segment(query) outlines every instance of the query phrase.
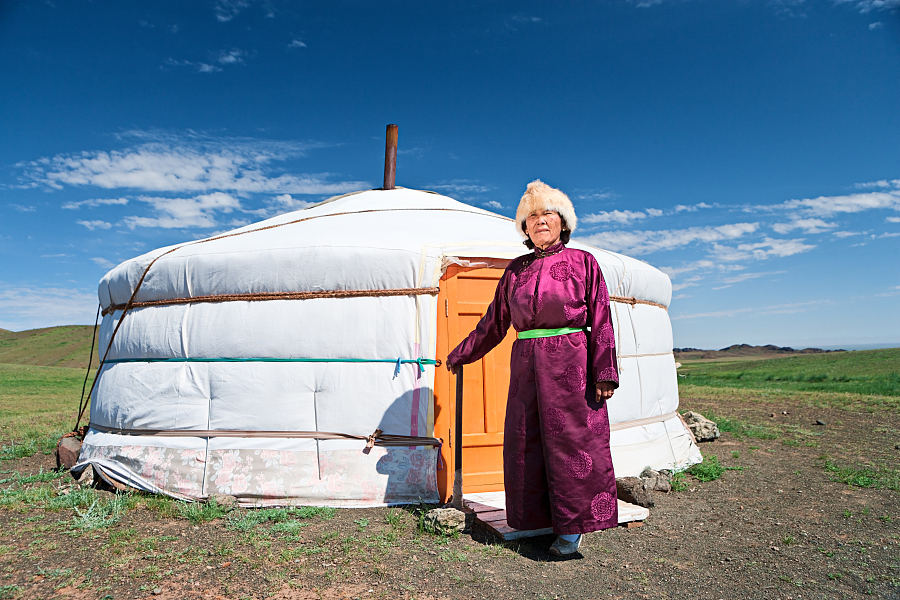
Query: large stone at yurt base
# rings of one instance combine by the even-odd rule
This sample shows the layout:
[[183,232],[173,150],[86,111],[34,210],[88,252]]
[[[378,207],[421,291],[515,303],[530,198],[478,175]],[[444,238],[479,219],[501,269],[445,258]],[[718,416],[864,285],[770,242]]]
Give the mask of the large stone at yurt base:
[[[377,506],[447,499],[447,475],[453,473],[452,431],[444,426],[452,412],[451,376],[436,364],[469,330],[486,306],[466,301],[455,272],[489,296],[497,279],[478,281],[479,273],[498,273],[512,259],[527,252],[511,220],[434,193],[397,188],[348,194],[216,237],[152,251],[114,267],[99,284],[102,313],[100,356],[109,348],[92,399],[89,428],[75,472],[93,464],[99,475],[144,490],[192,500],[228,493],[246,506],[283,505]],[[600,263],[611,297],[621,385],[609,405],[613,462],[618,476],[638,476],[645,468],[682,469],[702,459],[676,412],[678,400],[671,327],[666,309],[672,296],[669,277],[644,262],[574,242],[569,246],[590,251]],[[466,424],[488,442],[464,445],[464,465],[500,464],[508,359],[497,354],[496,367],[466,368],[466,377],[482,377],[501,393],[467,401]],[[368,445],[375,429],[391,435],[442,438],[444,445]],[[487,467],[484,474],[466,476],[467,491],[502,490],[502,468]]]

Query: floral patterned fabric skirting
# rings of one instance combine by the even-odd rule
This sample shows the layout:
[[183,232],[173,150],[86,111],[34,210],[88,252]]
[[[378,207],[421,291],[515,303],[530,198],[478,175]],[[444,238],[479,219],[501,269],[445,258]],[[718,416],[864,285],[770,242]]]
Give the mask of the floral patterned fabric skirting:
[[367,453],[362,449],[344,449],[324,451],[297,451],[254,449],[197,450],[138,445],[95,445],[84,443],[75,472],[95,463],[109,476],[134,488],[191,500],[203,499],[217,493],[235,496],[242,506],[265,506],[308,505],[343,507],[356,507],[438,502],[436,482],[437,449],[429,447],[374,447]]

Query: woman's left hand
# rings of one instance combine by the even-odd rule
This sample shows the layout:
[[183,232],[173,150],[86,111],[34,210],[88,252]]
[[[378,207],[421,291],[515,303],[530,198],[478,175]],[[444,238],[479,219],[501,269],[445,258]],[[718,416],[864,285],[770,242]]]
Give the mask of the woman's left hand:
[[596,398],[597,402],[603,402],[609,399],[613,396],[615,389],[614,383],[607,381],[602,381],[597,383],[596,390]]

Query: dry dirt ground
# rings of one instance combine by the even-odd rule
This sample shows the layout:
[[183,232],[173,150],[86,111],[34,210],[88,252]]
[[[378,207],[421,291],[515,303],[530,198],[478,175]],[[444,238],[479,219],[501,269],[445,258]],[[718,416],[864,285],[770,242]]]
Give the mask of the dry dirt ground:
[[[546,554],[552,536],[501,545],[478,531],[451,539],[432,536],[418,529],[415,508],[342,510],[279,529],[268,523],[244,531],[233,528],[237,514],[196,525],[142,504],[128,511],[118,524],[77,534],[64,524],[73,518],[73,511],[0,509],[0,598],[159,599],[206,598],[300,599],[381,598],[666,598],[739,599],[900,598],[900,491],[854,487],[832,480],[836,473],[825,470],[825,454],[837,465],[900,464],[900,419],[895,415],[806,408],[798,405],[750,404],[732,400],[683,398],[681,408],[706,411],[778,432],[774,440],[724,434],[718,441],[701,445],[703,453],[730,468],[718,480],[701,483],[688,476],[685,491],[654,495],[657,502],[643,528],[617,529],[587,535],[580,554],[570,560],[553,560]],[[27,473],[52,466],[52,457],[39,456],[0,464],[0,470]]]

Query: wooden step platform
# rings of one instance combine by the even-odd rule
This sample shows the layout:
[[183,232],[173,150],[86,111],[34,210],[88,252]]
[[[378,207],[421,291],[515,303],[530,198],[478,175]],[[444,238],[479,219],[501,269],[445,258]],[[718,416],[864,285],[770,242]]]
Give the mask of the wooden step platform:
[[[504,541],[509,541],[522,538],[553,534],[552,528],[524,531],[515,529],[509,526],[506,520],[505,499],[503,491],[475,494],[465,494],[463,500],[470,509],[475,512],[477,524],[496,535]],[[643,522],[649,515],[649,509],[618,500],[618,517],[620,526],[635,527],[641,526]]]

